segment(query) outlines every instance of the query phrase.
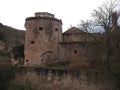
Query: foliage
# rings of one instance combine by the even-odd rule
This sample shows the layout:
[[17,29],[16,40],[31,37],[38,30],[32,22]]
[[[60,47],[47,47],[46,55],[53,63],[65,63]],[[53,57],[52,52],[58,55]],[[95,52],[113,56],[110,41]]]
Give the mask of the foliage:
[[10,87],[9,86],[8,90],[34,90],[29,87],[22,86],[20,85],[14,85]]
[[[17,46],[13,48],[11,52],[12,52],[15,59],[15,60],[18,59],[24,58],[24,43],[23,45]],[[23,62],[22,60],[21,62]]]
[[13,47],[14,46],[17,44],[18,45],[23,44],[23,43],[25,36],[25,31],[16,29],[2,24],[0,22],[0,40],[4,42],[5,44],[5,49],[7,50],[11,50]]
[[19,85],[20,86],[15,85],[13,86],[8,88],[8,90],[25,90],[24,87],[23,87]]
[[10,80],[12,80],[14,76],[14,70],[12,66],[7,64],[3,64],[5,65],[0,65],[0,90],[6,90],[9,84]]
[[0,53],[1,56],[10,56],[10,53],[3,50],[1,50]]

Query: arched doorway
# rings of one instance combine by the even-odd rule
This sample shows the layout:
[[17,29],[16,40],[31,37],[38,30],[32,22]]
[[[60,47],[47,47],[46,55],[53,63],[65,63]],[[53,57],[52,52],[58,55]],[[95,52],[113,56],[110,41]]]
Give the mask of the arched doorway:
[[51,51],[47,51],[40,56],[40,60],[41,64],[49,65],[55,63],[55,62],[57,59],[55,53]]

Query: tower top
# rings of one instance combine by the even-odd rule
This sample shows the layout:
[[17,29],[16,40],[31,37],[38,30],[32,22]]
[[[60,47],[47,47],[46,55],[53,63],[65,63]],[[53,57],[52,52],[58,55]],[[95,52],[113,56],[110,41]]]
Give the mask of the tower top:
[[46,12],[36,12],[35,15],[35,17],[44,17],[55,18],[54,14],[53,14]]
[[26,18],[26,21],[33,20],[44,19],[49,20],[47,19],[60,22],[62,25],[62,20],[60,19],[55,18],[55,15],[47,12],[36,12],[34,17],[30,17]]

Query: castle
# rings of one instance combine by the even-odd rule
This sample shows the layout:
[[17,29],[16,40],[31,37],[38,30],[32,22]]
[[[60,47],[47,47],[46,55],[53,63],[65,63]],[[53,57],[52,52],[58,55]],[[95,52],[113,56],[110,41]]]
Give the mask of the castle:
[[[25,57],[24,64],[27,66],[35,66],[52,64],[57,62],[64,61],[77,61],[79,62],[81,66],[89,66],[91,65],[89,56],[88,55],[92,52],[90,52],[86,49],[91,47],[90,46],[89,44],[88,46],[86,42],[93,41],[94,39],[88,35],[89,34],[75,27],[72,27],[63,33],[62,32],[62,21],[56,18],[55,17],[54,15],[46,12],[37,12],[36,14],[35,12],[35,17],[29,17],[26,19],[25,26],[26,30],[25,41],[25,49],[24,54],[25,52]],[[98,34],[94,34],[95,37]],[[103,36],[99,34],[99,37]],[[104,57],[104,56],[105,55],[101,56]],[[116,22],[115,23],[116,25]]]

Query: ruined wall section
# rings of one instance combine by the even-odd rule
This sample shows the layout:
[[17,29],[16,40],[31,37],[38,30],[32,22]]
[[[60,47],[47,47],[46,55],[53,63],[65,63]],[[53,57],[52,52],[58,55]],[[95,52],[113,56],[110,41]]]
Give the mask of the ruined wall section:
[[81,33],[71,34],[73,33],[69,34],[63,34],[63,42],[75,42],[88,41],[90,40],[90,36],[87,35],[89,34],[83,33],[79,34]]
[[58,56],[58,42],[61,42],[62,40],[62,24],[61,20],[55,19],[57,18],[40,16],[37,15],[36,17],[31,17],[26,19],[26,21],[25,26],[27,30],[26,29],[25,45],[25,65],[36,66],[34,65],[48,64],[52,63],[56,61]]
[[120,90],[118,89],[117,89],[117,85],[113,76],[112,78],[112,74],[105,71],[89,70],[69,71],[71,70],[52,69],[36,68],[37,69],[29,68],[23,68],[23,71],[22,69],[15,73],[15,77],[12,83],[10,84],[14,86],[14,84],[19,86],[20,85],[24,86],[22,87],[27,87],[31,89],[32,88],[34,90]]
[[90,66],[90,64],[89,57],[88,57],[86,45],[88,43],[82,42],[62,42],[62,44],[61,42],[59,46],[60,48],[60,54],[61,58],[60,56],[60,61],[68,61],[75,62],[79,62],[79,66]]

